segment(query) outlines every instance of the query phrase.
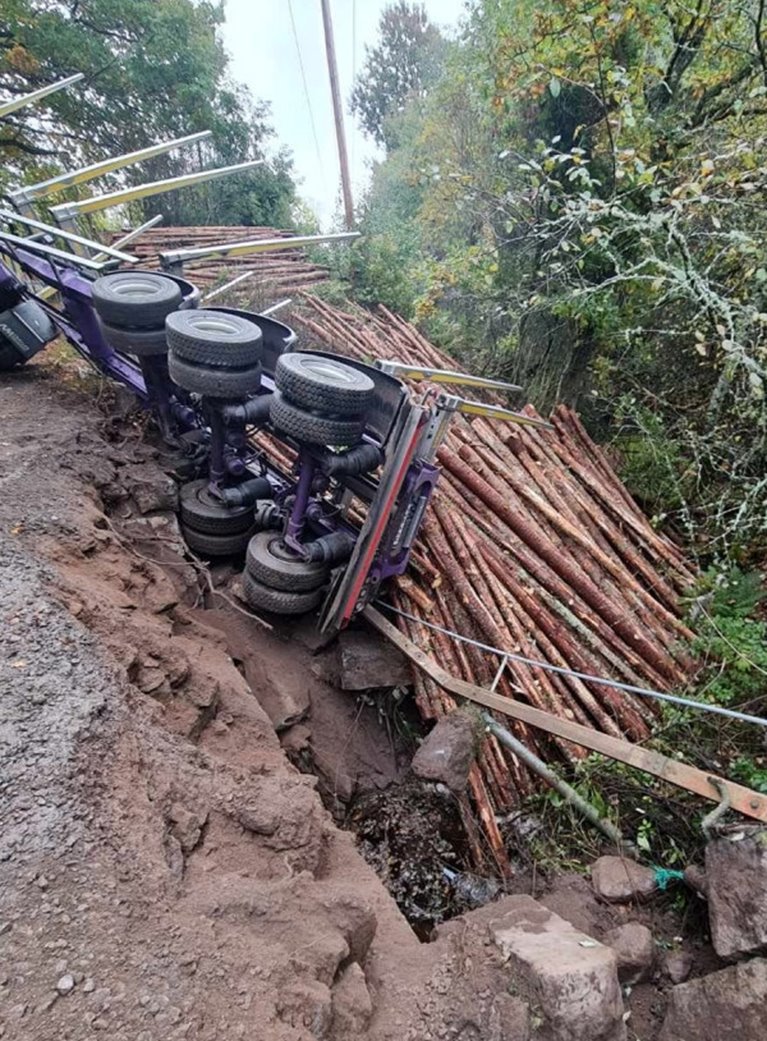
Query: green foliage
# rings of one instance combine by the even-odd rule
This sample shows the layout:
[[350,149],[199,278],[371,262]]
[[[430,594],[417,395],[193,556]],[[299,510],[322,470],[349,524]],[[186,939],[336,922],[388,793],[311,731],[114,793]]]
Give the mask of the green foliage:
[[[698,827],[699,807],[691,796],[631,767],[592,753],[577,764],[569,781],[582,797],[592,804],[601,816],[617,826],[625,840],[632,842],[640,850],[645,861],[666,869],[680,868],[696,858],[703,845],[703,836]],[[533,840],[532,853],[534,862],[554,870],[575,870],[604,853],[605,838],[581,817],[574,808],[554,790],[537,797],[537,811],[542,825]]]
[[415,298],[415,289],[411,279],[403,279],[402,275],[409,257],[407,243],[394,235],[382,234],[376,236],[366,237],[339,251],[335,260],[335,267],[340,277],[347,281],[355,298],[362,303],[372,305],[381,303],[406,317],[412,316]]
[[710,569],[704,574],[699,584],[700,594],[693,600],[690,613],[698,632],[691,649],[703,664],[697,695],[721,704],[738,706],[760,697],[767,703],[767,623],[754,615],[766,596],[761,575],[754,573],[744,573],[735,566],[723,572]]
[[751,756],[743,755],[738,757],[731,763],[730,770],[733,779],[757,791],[767,794],[767,757],[763,756],[755,758]]
[[[416,288],[414,313],[427,332],[466,362],[526,384],[540,408],[562,399],[580,406],[593,429],[614,440],[629,482],[660,523],[672,524],[703,559],[759,559],[767,530],[767,220],[759,201],[767,187],[767,19],[755,0],[707,0],[697,5],[641,0],[621,5],[599,0],[585,6],[578,0],[475,0],[460,38],[445,49],[442,76],[388,121],[387,156],[375,169],[362,223],[369,236],[396,237],[403,281]],[[364,299],[394,298],[385,267],[369,266]]]
[[[280,151],[267,165],[195,187],[153,197],[137,217],[142,219],[157,211],[163,212],[169,224],[188,225],[237,225],[270,226],[279,228],[292,227],[296,220],[295,201],[295,187],[291,176],[292,162],[284,151]],[[198,165],[190,160],[185,161],[177,159],[159,166],[164,172],[150,176],[171,176],[177,173],[199,169]],[[243,154],[222,156],[210,150],[204,162],[204,166],[224,165],[241,161]]]
[[712,566],[703,573],[698,581],[695,593],[690,602],[690,612],[693,622],[702,612],[718,620],[744,620],[755,616],[767,598],[763,576],[757,572],[744,572],[739,568],[734,566],[722,571]]
[[[687,694],[691,699],[736,707],[761,716],[767,715],[767,626],[761,617],[767,598],[763,575],[730,566],[723,569],[709,568],[689,597],[688,621],[697,634],[692,647],[702,664],[695,682]],[[647,861],[663,868],[681,868],[699,858],[706,840],[699,826],[706,809],[697,797],[626,765],[592,753],[576,765],[569,780],[576,790],[638,847]],[[767,759],[759,727],[685,708],[666,704],[647,747],[673,759],[680,756],[704,769],[730,778],[767,793]],[[534,861],[556,869],[571,869],[601,853],[602,839],[558,793],[548,792],[538,798],[537,810],[541,825],[535,835],[532,850]]]
[[619,454],[620,473],[629,490],[651,516],[654,523],[659,524],[670,519],[681,519],[685,504],[692,490],[690,486],[690,469],[680,444],[670,437],[662,416],[644,407],[632,396],[626,396],[617,403],[615,418],[619,424],[613,443]]
[[374,47],[366,47],[363,69],[356,79],[351,96],[351,108],[359,118],[362,129],[380,145],[390,146],[395,137],[388,123],[390,119],[400,113],[411,99],[421,97],[438,75],[444,46],[443,38],[436,27],[430,24],[423,4],[398,0],[385,8],[379,20],[379,43]]
[[[24,183],[69,168],[198,130],[211,129],[213,138],[195,151],[148,161],[120,176],[134,183],[168,176],[204,165],[218,165],[261,156],[270,135],[268,106],[253,101],[244,87],[229,81],[226,54],[217,31],[223,19],[223,3],[202,0],[5,0],[0,38],[0,91],[7,96],[25,93],[79,71],[85,74],[85,81],[4,119],[0,128],[0,151],[3,159],[0,185]],[[263,169],[217,186],[179,192],[162,199],[163,211],[169,223],[286,223],[294,193],[287,159],[283,155],[271,169]],[[147,207],[157,212],[156,198]]]

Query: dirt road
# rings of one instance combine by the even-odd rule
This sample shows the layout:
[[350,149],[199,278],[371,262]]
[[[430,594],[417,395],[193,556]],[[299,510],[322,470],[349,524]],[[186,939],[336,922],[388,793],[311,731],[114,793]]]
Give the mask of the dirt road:
[[[0,671],[2,763],[0,1036],[33,1041],[107,1037],[116,1041],[255,1037],[265,1039],[428,1036],[441,1017],[430,995],[431,953],[420,945],[378,879],[322,807],[314,777],[299,773],[287,760],[266,711],[229,654],[225,634],[205,621],[199,577],[181,557],[167,499],[173,492],[141,430],[116,444],[92,398],[62,386],[56,371],[35,365],[0,382]],[[259,661],[264,705],[284,688],[286,673],[300,696],[300,683],[320,684],[301,663],[307,652],[245,620]]]

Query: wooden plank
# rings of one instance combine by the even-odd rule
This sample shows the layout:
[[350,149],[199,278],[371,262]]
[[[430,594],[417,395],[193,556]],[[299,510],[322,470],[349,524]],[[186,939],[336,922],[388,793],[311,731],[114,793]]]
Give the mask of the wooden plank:
[[707,773],[690,765],[627,741],[570,721],[451,676],[376,610],[368,605],[364,612],[365,618],[383,635],[398,647],[420,669],[451,694],[478,703],[585,748],[608,756],[717,803],[722,801],[716,784],[723,786],[729,794],[732,809],[757,820],[767,823],[767,796],[739,784]]

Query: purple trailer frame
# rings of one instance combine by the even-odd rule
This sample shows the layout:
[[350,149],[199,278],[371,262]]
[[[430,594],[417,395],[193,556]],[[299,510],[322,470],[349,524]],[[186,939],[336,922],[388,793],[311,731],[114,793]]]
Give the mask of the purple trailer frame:
[[[440,470],[418,452],[429,424],[434,425],[435,414],[432,405],[414,404],[403,382],[375,368],[341,358],[344,363],[362,367],[374,379],[382,420],[363,440],[378,449],[379,475],[374,481],[367,473],[336,481],[368,504],[367,516],[361,528],[348,521],[336,503],[330,507],[324,494],[330,482],[326,462],[343,454],[297,445],[298,459],[294,474],[285,474],[262,454],[256,455],[245,436],[245,423],[227,423],[227,406],[204,398],[200,406],[171,382],[164,354],[133,361],[111,347],[103,337],[92,302],[92,280],[76,268],[78,258],[73,255],[71,265],[35,253],[33,242],[26,248],[0,240],[0,250],[20,271],[58,291],[62,303],[59,309],[37,295],[0,259],[0,290],[18,290],[25,299],[35,300],[75,349],[100,372],[129,389],[141,404],[154,412],[164,436],[171,439],[175,433],[201,430],[210,442],[209,477],[213,493],[220,494],[227,481],[259,472],[268,479],[275,502],[289,509],[284,532],[285,542],[299,554],[305,554],[305,535],[334,534],[341,553],[321,615],[322,631],[342,629],[375,594],[382,580],[405,571],[424,510],[438,480]],[[165,274],[181,285],[183,308],[193,308],[199,304],[199,289],[178,275]],[[261,396],[274,391],[273,373],[263,372]]]

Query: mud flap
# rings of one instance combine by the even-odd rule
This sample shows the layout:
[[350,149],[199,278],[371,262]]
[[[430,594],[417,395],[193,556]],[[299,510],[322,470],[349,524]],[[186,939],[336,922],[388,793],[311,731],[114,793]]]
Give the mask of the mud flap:
[[35,300],[27,300],[0,314],[0,339],[8,343],[26,362],[59,334],[54,323],[44,309]]

